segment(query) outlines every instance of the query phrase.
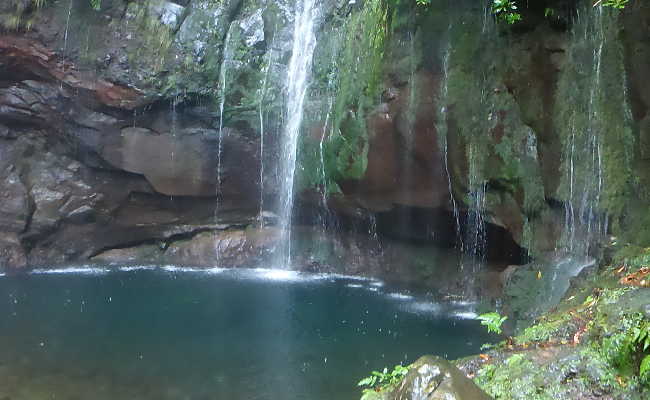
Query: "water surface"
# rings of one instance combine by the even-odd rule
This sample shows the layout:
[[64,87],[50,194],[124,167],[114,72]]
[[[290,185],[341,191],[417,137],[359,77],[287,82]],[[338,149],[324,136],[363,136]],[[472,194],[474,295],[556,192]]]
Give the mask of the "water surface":
[[69,399],[157,399],[308,400],[359,399],[356,382],[371,370],[409,362],[426,353],[455,358],[477,352],[481,344],[490,340],[475,321],[467,319],[468,311],[464,305],[442,305],[403,293],[393,293],[379,282],[341,277],[296,274],[285,271],[254,270],[234,271],[185,271],[169,268],[115,271],[78,269],[0,278],[0,399],[10,400]]

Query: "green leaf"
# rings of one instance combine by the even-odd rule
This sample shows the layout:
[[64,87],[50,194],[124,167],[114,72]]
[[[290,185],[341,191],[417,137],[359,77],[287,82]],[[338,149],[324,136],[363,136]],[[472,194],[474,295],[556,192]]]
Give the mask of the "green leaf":
[[483,314],[476,318],[481,321],[481,325],[486,326],[489,332],[500,334],[502,333],[501,327],[503,323],[507,320],[508,316],[502,316],[495,312]]
[[357,386],[372,386],[375,380],[375,378],[373,377],[367,377],[358,382]]
[[644,378],[649,379],[650,379],[650,355],[647,355],[642,361],[640,367],[639,375]]

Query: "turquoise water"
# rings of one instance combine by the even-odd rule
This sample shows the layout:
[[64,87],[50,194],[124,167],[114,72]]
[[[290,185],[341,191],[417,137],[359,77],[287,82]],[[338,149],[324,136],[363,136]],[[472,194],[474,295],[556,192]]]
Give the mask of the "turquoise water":
[[476,322],[467,318],[468,308],[461,304],[435,304],[420,298],[392,292],[379,282],[338,277],[296,274],[284,271],[256,270],[232,271],[185,271],[169,268],[150,270],[108,271],[102,270],[71,270],[0,278],[0,400],[75,399],[217,399],[240,400],[266,399],[281,400],[301,399],[312,400],[359,399],[356,382],[372,370],[409,362],[426,353],[455,358],[477,352],[481,344],[490,340]]

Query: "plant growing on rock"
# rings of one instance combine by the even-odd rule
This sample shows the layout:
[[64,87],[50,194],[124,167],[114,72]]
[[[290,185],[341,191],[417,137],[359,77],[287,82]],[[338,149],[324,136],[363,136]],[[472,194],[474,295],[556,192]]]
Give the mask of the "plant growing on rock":
[[[631,333],[632,335],[632,343],[638,348],[640,348],[643,353],[647,353],[650,348],[650,321],[644,321],[638,326],[633,328]],[[650,386],[650,354],[646,354],[641,361],[639,369],[639,376],[642,383],[647,386]]]
[[393,386],[399,383],[408,372],[408,368],[401,365],[396,365],[392,371],[388,371],[388,368],[384,368],[383,371],[372,371],[370,376],[367,377],[358,382],[358,386],[365,387],[364,393],[377,391],[379,389]]
[[491,5],[492,12],[498,19],[506,22],[509,24],[513,24],[519,21],[521,21],[522,17],[518,10],[517,3],[513,0],[493,0],[492,7]]
[[481,321],[481,325],[486,326],[489,333],[493,333],[500,334],[502,333],[501,325],[509,318],[506,316],[502,316],[496,312],[493,312],[484,314],[478,316],[477,319]]

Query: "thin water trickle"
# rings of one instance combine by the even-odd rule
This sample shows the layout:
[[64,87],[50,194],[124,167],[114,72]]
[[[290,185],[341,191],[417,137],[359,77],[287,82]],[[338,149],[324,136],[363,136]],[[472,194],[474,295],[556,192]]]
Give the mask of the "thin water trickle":
[[451,206],[455,223],[456,240],[461,253],[464,249],[464,243],[461,232],[460,214],[457,202],[453,190],[451,175],[449,167],[448,142],[447,109],[449,86],[448,78],[449,74],[449,65],[451,53],[451,32],[452,26],[450,23],[447,34],[447,45],[445,48],[445,52],[442,58],[443,61],[442,80],[438,103],[436,123],[436,128],[439,144],[442,150],[443,160],[447,180]]
[[327,136],[327,132],[329,125],[330,119],[330,115],[332,110],[333,104],[333,99],[331,96],[328,101],[328,109],[324,125],[322,130],[320,139],[319,143],[319,147],[320,169],[322,182],[321,195],[321,202],[324,209],[327,209],[328,205],[327,196],[328,198],[328,190],[327,173],[325,164],[324,145]]
[[[231,39],[235,21],[229,27],[225,38],[219,81],[220,88],[219,119],[218,139],[217,160],[216,192],[215,217],[215,221],[218,223],[221,217],[222,183],[223,139],[224,117],[228,83],[227,81],[229,64],[232,59]],[[216,262],[218,267],[220,264],[220,251],[216,251]]]
[[326,94],[327,98],[327,108],[325,111],[325,119],[321,133],[318,146],[319,156],[319,166],[321,185],[321,199],[320,199],[322,210],[321,217],[321,229],[325,232],[327,229],[330,215],[329,212],[328,198],[330,189],[328,183],[327,169],[325,159],[325,145],[328,138],[334,128],[332,122],[334,118],[333,114],[336,95],[337,72],[339,67],[337,61],[338,51],[342,39],[339,34],[335,40],[335,46],[332,52],[332,56],[330,62],[331,71],[328,78]]
[[264,228],[264,179],[265,167],[264,158],[265,154],[264,150],[265,142],[265,132],[264,109],[269,73],[274,61],[274,56],[273,47],[272,45],[269,51],[268,62],[264,69],[264,77],[261,90],[258,111],[260,127],[260,163],[259,186],[260,191],[259,206],[259,224],[260,228]]
[[[576,39],[574,47],[568,50],[570,57],[588,59],[592,67],[585,70],[573,72],[576,76],[564,78],[571,82],[584,76],[586,93],[582,96],[583,100],[576,98],[577,105],[570,114],[568,138],[565,147],[564,159],[566,172],[565,179],[567,189],[565,207],[565,217],[563,237],[564,245],[560,248],[563,252],[580,257],[585,257],[591,254],[606,233],[607,221],[601,208],[602,194],[605,187],[602,140],[606,126],[606,88],[603,77],[603,68],[609,68],[613,66],[603,64],[603,58],[608,39],[606,32],[608,22],[600,7],[579,18],[574,33]],[[586,112],[578,111],[581,106]],[[624,104],[624,114],[628,107]]]
[[[178,122],[177,104],[179,100],[179,96],[175,96],[172,100],[171,105],[171,114],[172,118],[171,125],[171,132],[172,140],[170,156],[171,158],[171,176],[176,178],[175,154]],[[171,195],[169,199],[173,199],[173,195]]]
[[[62,61],[62,70],[65,77],[66,71],[66,61],[65,59],[67,50],[68,38],[69,28],[72,11],[73,5],[73,0],[69,0],[68,10],[66,20],[64,35],[64,43]],[[61,90],[63,87],[63,83],[65,78],[61,80]]]
[[318,11],[315,0],[303,0],[297,4],[294,17],[294,27],[292,55],[290,60],[287,79],[287,101],[285,111],[287,121],[282,133],[281,146],[280,174],[281,180],[280,207],[279,211],[281,235],[280,247],[276,259],[276,267],[286,268],[290,266],[291,254],[291,226],[294,191],[294,183],[298,141],[303,118],[304,102],[309,81],[316,41],[314,28]]

